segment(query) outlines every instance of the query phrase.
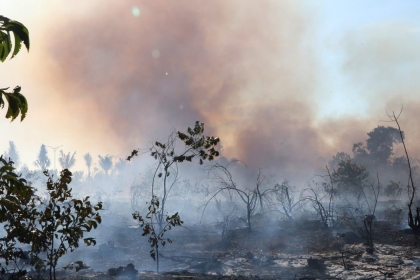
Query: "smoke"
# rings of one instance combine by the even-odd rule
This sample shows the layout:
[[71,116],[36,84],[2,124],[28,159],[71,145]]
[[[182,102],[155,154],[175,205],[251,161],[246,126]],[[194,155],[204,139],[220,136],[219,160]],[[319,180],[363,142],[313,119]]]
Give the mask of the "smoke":
[[[299,14],[299,5],[279,4],[274,1],[252,3],[215,1],[208,3],[143,1],[115,5],[111,8],[100,8],[97,13],[87,12],[74,15],[71,22],[56,20],[49,33],[46,49],[49,71],[48,78],[60,91],[60,99],[67,100],[75,106],[91,127],[105,126],[121,147],[138,147],[167,134],[172,127],[182,130],[200,120],[206,124],[206,134],[221,137],[225,154],[237,157],[250,164],[261,165],[266,163],[283,165],[303,160],[303,155],[297,155],[281,149],[280,141],[299,149],[298,145],[305,145],[308,150],[319,145],[320,140],[311,123],[311,93],[316,86],[314,59],[310,49],[304,45],[304,36],[309,36],[304,17]],[[130,13],[135,4],[139,11],[138,17]],[[316,158],[319,148],[314,148],[310,155]],[[94,118],[95,123],[89,123]]]
[[[394,113],[398,116],[402,108],[402,114],[399,119],[401,128],[405,132],[408,151],[412,157],[420,152],[416,141],[420,136],[420,131],[417,126],[420,115],[418,110],[419,102],[418,95],[420,88],[420,84],[417,78],[420,73],[420,56],[416,50],[420,47],[420,30],[409,22],[401,22],[391,21],[378,23],[367,26],[361,30],[349,32],[342,42],[342,46],[346,55],[342,70],[357,95],[362,96],[366,101],[369,115],[376,116],[378,125],[391,126],[395,127],[395,123],[390,123],[389,115]],[[400,144],[396,147],[397,155],[405,155]]]
[[90,151],[94,153],[126,155],[134,148],[144,148],[149,142],[165,138],[172,129],[184,130],[198,120],[205,123],[206,134],[221,137],[224,155],[229,158],[234,157],[246,162],[253,177],[261,166],[266,173],[273,172],[292,180],[296,176],[305,181],[326,164],[333,154],[340,151],[351,152],[352,143],[367,140],[367,133],[387,118],[384,110],[399,110],[401,104],[406,105],[402,120],[408,143],[420,134],[415,125],[418,83],[415,78],[418,72],[418,31],[408,23],[382,23],[343,33],[333,47],[344,56],[341,71],[354,98],[363,100],[368,110],[363,116],[343,115],[337,118],[319,119],[323,104],[330,96],[321,91],[332,79],[322,71],[325,67],[318,52],[320,43],[316,27],[318,18],[317,9],[310,10],[300,2],[260,1],[256,2],[230,1],[129,1],[110,3],[91,1],[87,4],[65,7],[52,3],[48,4],[49,17],[41,17],[41,9],[35,9],[35,15],[27,20],[34,44],[29,56],[31,63],[26,69],[36,98],[29,96],[31,112],[21,126],[35,126],[46,135],[64,145],[68,151]]

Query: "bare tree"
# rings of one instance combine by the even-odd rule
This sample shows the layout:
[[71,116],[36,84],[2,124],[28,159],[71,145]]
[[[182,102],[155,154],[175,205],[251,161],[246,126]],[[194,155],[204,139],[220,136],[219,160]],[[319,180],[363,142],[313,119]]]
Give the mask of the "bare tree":
[[263,211],[265,203],[269,202],[268,195],[272,190],[267,189],[263,191],[261,190],[262,180],[261,169],[259,172],[255,188],[251,189],[248,188],[244,189],[238,188],[237,184],[234,181],[232,175],[228,169],[229,164],[238,161],[232,161],[225,166],[217,163],[207,168],[211,179],[218,185],[215,190],[213,195],[206,203],[203,209],[202,216],[209,202],[219,194],[225,192],[229,193],[230,197],[233,193],[234,194],[238,195],[240,199],[245,205],[246,210],[247,226],[249,231],[252,231],[251,221],[251,217],[255,212],[258,204]]
[[320,183],[316,183],[317,186],[308,188],[302,191],[300,200],[303,201],[310,202],[317,215],[320,219],[324,227],[334,226],[337,220],[337,215],[333,216],[336,214],[335,207],[335,202],[337,197],[337,193],[334,187],[334,182],[327,166],[326,165],[327,174],[327,178],[324,177],[324,182]]
[[415,212],[417,213],[413,217],[413,203],[417,188],[416,188],[414,184],[412,168],[407,150],[404,139],[404,135],[402,131],[398,120],[402,112],[402,107],[397,117],[394,111],[390,115],[388,112],[388,116],[392,122],[395,122],[397,126],[405,152],[408,165],[409,172],[408,185],[408,189],[407,187],[409,201],[408,206],[408,224],[411,229],[415,232],[420,232],[420,208],[416,206]]
[[370,186],[372,190],[373,196],[374,194],[373,200],[373,204],[372,206],[369,202],[368,196],[367,198],[366,193],[362,188],[362,192],[368,207],[368,213],[364,215],[363,220],[366,241],[366,245],[373,248],[373,222],[375,218],[375,213],[379,196],[380,192],[381,186],[379,179],[379,175],[377,173],[377,187],[372,183]]
[[[375,216],[377,205],[378,199],[380,194],[381,186],[378,174],[376,187],[374,182],[370,183],[366,188],[362,188],[357,197],[356,203],[356,207],[346,199],[347,201],[347,205],[340,207],[340,224],[349,227],[358,233],[366,240],[366,244],[372,252],[373,251],[374,229],[374,222],[376,218]],[[367,194],[368,190],[371,190],[371,195]]]
[[225,211],[225,209],[222,209],[222,200],[220,199],[215,198],[216,209],[222,218],[222,221],[218,223],[221,225],[221,234],[222,240],[226,240],[228,236],[228,234],[231,229],[232,225],[232,221],[236,216],[237,209],[236,204],[229,203],[229,207],[228,211]]
[[280,207],[276,210],[288,218],[286,219],[292,220],[294,219],[293,215],[296,209],[300,206],[301,202],[301,200],[295,197],[295,190],[291,188],[288,181],[284,180],[281,184],[276,184],[274,188],[274,191],[275,197]]

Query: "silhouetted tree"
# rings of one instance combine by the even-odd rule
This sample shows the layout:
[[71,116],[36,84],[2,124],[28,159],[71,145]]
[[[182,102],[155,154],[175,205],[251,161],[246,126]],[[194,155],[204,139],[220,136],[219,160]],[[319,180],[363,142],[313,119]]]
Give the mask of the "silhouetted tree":
[[48,153],[45,145],[43,144],[42,143],[38,157],[36,161],[34,161],[34,164],[42,170],[40,171],[45,171],[51,164],[51,162],[48,156]]
[[351,158],[352,157],[348,154],[344,152],[338,152],[333,158],[330,162],[329,160],[329,168],[332,170],[336,170],[338,167],[340,162],[350,160]]
[[366,186],[368,177],[369,177],[369,173],[365,167],[361,164],[357,163],[350,159],[348,159],[340,162],[337,169],[333,171],[332,176],[334,183],[336,183],[338,194],[352,193],[357,194]]
[[88,178],[92,177],[91,176],[91,171],[92,159],[92,155],[91,157],[90,153],[86,153],[84,156],[84,159],[86,164],[88,168]]
[[8,159],[10,158],[13,162],[15,167],[17,167],[20,165],[20,161],[19,156],[17,151],[16,146],[13,141],[9,141],[9,148],[7,152],[6,151],[5,156],[4,158]]
[[[357,143],[353,145],[354,160],[367,166],[374,166],[378,170],[382,170],[386,167],[392,165],[393,157],[393,145],[396,144],[401,143],[401,139],[398,130],[392,127],[379,126],[367,134],[369,137],[366,141],[366,146],[363,146],[363,143]],[[402,133],[403,137],[404,135],[403,131]]]
[[383,191],[383,194],[394,199],[400,198],[402,194],[403,188],[403,186],[399,183],[395,182],[391,180],[389,184],[386,186],[385,187]]
[[74,167],[75,161],[75,156],[76,152],[72,153],[74,154],[70,156],[70,152],[67,154],[65,154],[61,149],[60,151],[59,164],[61,165],[62,169],[70,169],[73,165]]
[[[379,126],[368,134],[369,138],[366,142],[368,146],[366,146],[371,158],[371,161],[375,164],[380,164],[391,163],[391,157],[394,155],[393,150],[393,145],[401,142],[400,135],[398,129],[391,127]],[[403,135],[404,137],[404,133],[402,131]]]
[[111,155],[107,155],[104,157],[98,154],[99,162],[100,167],[104,170],[105,174],[109,175],[108,174],[108,172],[112,167],[113,166],[112,157]]

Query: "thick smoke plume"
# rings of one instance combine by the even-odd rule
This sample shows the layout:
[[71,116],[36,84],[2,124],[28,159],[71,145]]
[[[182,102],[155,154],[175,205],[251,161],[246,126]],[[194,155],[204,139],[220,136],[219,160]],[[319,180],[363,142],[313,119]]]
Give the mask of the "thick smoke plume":
[[[330,97],[320,92],[329,78],[323,76],[317,51],[318,43],[315,30],[318,11],[308,11],[300,2],[258,1],[181,1],[128,1],[114,2],[92,1],[82,7],[65,8],[49,3],[50,14],[32,28],[34,46],[30,54],[31,64],[28,69],[37,98],[29,97],[32,106],[27,123],[32,118],[51,138],[63,140],[69,150],[90,150],[124,156],[133,148],[146,147],[150,141],[164,138],[172,128],[183,130],[198,120],[205,123],[206,133],[222,138],[223,154],[229,158],[234,157],[247,163],[250,171],[256,173],[259,167],[289,178],[297,175],[310,177],[338,151],[350,152],[352,143],[367,140],[366,134],[386,118],[385,109],[398,110],[401,104],[409,103],[404,113],[407,121],[419,118],[412,99],[418,86],[412,79],[399,80],[401,74],[391,70],[407,61],[407,57],[398,55],[418,48],[399,45],[401,41],[412,41],[409,33],[387,37],[382,34],[400,34],[404,26],[375,26],[367,30],[345,34],[335,46],[344,51],[343,73],[348,76],[356,98],[366,98],[369,110],[361,117],[348,116],[327,120],[318,118],[324,98]],[[408,137],[420,134],[414,123],[410,122],[404,128]],[[40,113],[43,102],[48,102],[49,106]],[[413,64],[412,70],[418,72],[418,67]],[[412,81],[401,86],[400,81]],[[41,19],[41,12],[35,15]]]

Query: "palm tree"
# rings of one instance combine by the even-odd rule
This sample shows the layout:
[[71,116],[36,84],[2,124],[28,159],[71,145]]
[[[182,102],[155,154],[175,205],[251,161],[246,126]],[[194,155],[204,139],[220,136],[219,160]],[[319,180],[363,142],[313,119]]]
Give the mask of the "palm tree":
[[98,155],[99,160],[99,164],[101,168],[106,172],[104,173],[108,175],[108,171],[112,168],[113,163],[112,161],[112,157],[111,155],[107,155],[104,157],[100,155]]
[[60,151],[60,156],[58,160],[59,160],[59,163],[63,169],[70,169],[75,163],[75,156],[76,152],[75,151],[71,157],[70,155],[70,151],[68,154],[64,154],[64,153],[61,149]]
[[51,164],[51,162],[48,156],[48,153],[44,144],[42,144],[40,150],[40,152],[38,156],[36,161],[34,161],[34,164],[42,170],[40,171],[45,171]]
[[88,168],[88,178],[92,177],[91,176],[91,171],[92,159],[92,155],[91,157],[90,153],[88,153],[84,155],[84,159],[86,164]]

